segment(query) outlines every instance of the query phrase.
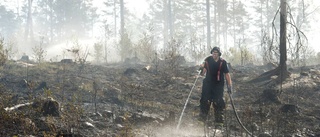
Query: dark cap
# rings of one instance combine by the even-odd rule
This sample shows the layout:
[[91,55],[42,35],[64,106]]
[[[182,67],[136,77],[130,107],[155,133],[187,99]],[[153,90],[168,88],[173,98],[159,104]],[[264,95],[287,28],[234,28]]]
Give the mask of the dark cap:
[[219,56],[221,56],[221,52],[219,47],[214,47],[210,52],[212,55],[213,51],[217,51],[219,54]]

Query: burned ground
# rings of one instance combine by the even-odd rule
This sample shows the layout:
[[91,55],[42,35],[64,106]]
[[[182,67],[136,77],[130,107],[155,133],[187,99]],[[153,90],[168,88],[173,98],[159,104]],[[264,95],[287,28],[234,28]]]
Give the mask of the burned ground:
[[[202,76],[197,80],[189,101],[183,114],[180,129],[176,128],[184,105],[198,73],[196,65],[182,65],[178,67],[155,66],[139,62],[122,64],[95,65],[70,63],[55,63],[29,64],[18,62],[8,62],[1,70],[0,87],[1,85],[0,110],[1,114],[0,136],[26,135],[43,136],[70,135],[83,136],[203,136],[203,124],[196,119],[199,109],[199,104]],[[283,84],[279,84],[274,76],[257,81],[252,81],[271,68],[269,66],[232,66],[232,78],[234,82],[234,91],[232,95],[239,115],[243,123],[253,135],[288,136],[320,136],[320,94],[320,66],[312,66],[290,69],[291,75]],[[226,120],[225,126],[226,130],[221,136],[242,136],[246,135],[237,122],[230,105],[230,101],[226,95],[227,108],[225,112]],[[47,99],[55,101],[50,104]]]

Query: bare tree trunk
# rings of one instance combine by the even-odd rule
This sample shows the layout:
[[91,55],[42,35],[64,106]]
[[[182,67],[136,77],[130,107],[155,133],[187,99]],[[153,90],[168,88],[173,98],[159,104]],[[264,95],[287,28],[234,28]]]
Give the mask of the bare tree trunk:
[[227,51],[228,49],[228,43],[227,45],[228,41],[228,31],[229,33],[228,29],[229,31],[228,19],[224,17],[227,17],[228,15],[228,10],[227,12],[228,6],[228,2],[229,4],[228,0],[226,0],[224,3],[223,9],[224,9],[223,15],[224,19],[223,17],[223,23],[226,25],[223,25],[223,39],[224,47],[224,51]]
[[232,12],[233,22],[233,32],[234,46],[235,47],[237,42],[236,41],[236,33],[235,35],[236,32],[236,28],[235,30],[236,26],[235,28],[236,24],[235,21],[236,23],[235,18],[235,0],[233,0],[232,4],[233,14]]
[[104,54],[105,52],[104,56],[104,60],[107,65],[108,61],[108,51],[107,44],[107,40],[109,37],[109,29],[107,24],[105,24],[104,27],[105,30],[104,35],[105,35],[104,40]]
[[214,34],[213,39],[214,37],[214,43],[212,44],[217,45],[217,40],[218,30],[217,21],[218,17],[217,19],[218,13],[217,9],[218,10],[217,6],[218,2],[216,1],[214,1]]
[[120,31],[120,35],[123,36],[124,32],[124,23],[125,25],[124,20],[124,1],[122,0],[120,0],[120,18],[121,22]]
[[164,24],[163,33],[163,37],[164,41],[163,39],[164,44],[163,42],[164,46],[162,46],[166,48],[166,46],[168,43],[168,12],[167,8],[166,8],[168,4],[167,1],[168,0],[165,0],[163,3],[163,26]]
[[114,19],[114,36],[117,37],[117,15],[116,12],[117,14],[116,10],[117,12],[116,8],[117,10],[116,5],[116,0],[114,0],[114,4],[113,2],[114,6],[114,12],[113,10]]
[[271,70],[260,75],[259,77],[252,80],[250,81],[263,81],[272,77],[270,76],[278,75],[278,79],[281,84],[281,85],[280,95],[282,91],[282,83],[285,79],[289,77],[290,73],[287,70],[287,66],[286,62],[287,58],[286,37],[286,28],[287,18],[286,20],[287,14],[287,10],[286,8],[287,4],[286,0],[281,0],[280,7],[281,5],[280,14],[280,43],[279,47],[280,51],[280,60],[279,65],[276,69],[272,70]]
[[211,46],[211,28],[210,21],[211,23],[210,18],[210,0],[206,0],[206,8],[207,18],[206,16],[207,20],[207,47],[210,52]]
[[171,1],[173,0],[169,0],[168,3],[168,16],[169,28],[170,32],[169,30],[170,34],[170,39],[173,39],[174,33],[174,28],[173,26],[174,22],[173,24],[174,20],[173,22],[172,8],[172,2]]
[[286,8],[287,4],[286,0],[281,0],[280,19],[280,48],[279,46],[280,52],[280,61],[279,66],[281,71],[280,72],[280,76],[284,78],[287,73],[287,63],[286,65],[287,57],[286,40],[286,30],[287,14],[287,10]]

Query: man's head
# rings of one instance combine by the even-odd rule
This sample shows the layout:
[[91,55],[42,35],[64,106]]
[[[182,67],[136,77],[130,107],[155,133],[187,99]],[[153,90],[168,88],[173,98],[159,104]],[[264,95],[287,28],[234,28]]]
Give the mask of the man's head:
[[219,47],[215,47],[211,50],[210,54],[211,52],[211,54],[218,53],[219,56],[221,56],[221,52]]

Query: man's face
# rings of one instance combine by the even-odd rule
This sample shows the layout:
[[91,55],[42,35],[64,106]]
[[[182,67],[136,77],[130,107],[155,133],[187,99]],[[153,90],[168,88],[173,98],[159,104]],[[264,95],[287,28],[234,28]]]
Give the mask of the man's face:
[[212,52],[212,55],[215,60],[216,59],[219,57],[219,52],[215,50]]

